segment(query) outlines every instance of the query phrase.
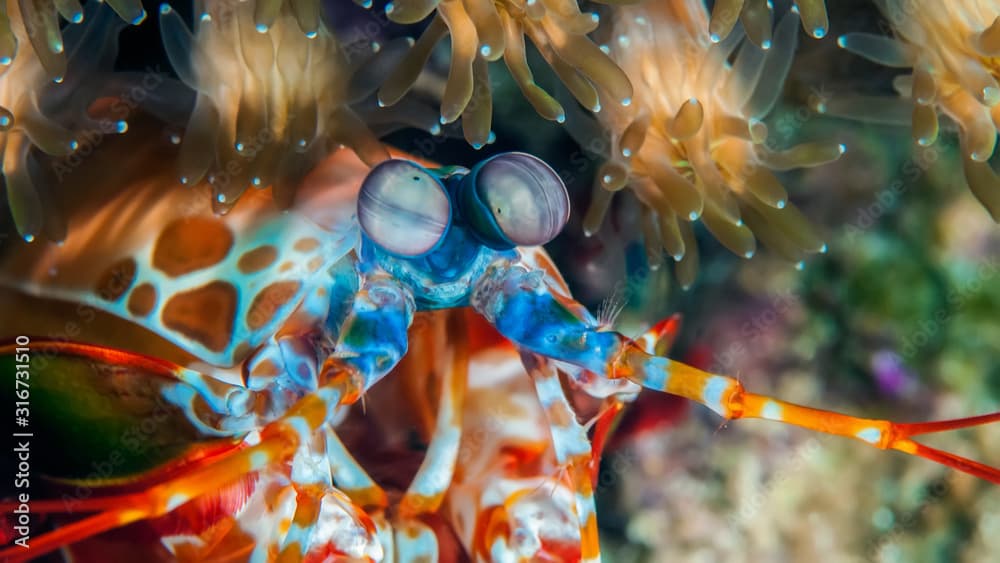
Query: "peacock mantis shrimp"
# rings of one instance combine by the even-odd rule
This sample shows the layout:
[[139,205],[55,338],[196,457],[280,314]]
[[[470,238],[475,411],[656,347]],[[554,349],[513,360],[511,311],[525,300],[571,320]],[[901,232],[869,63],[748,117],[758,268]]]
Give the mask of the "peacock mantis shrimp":
[[[594,448],[565,388],[573,388],[614,410],[642,387],[697,401],[726,419],[761,418],[855,439],[881,449],[896,449],[1000,484],[1000,470],[915,442],[914,436],[1000,421],[1000,413],[936,422],[901,424],[808,408],[746,391],[737,379],[702,371],[660,355],[675,325],[668,319],[634,339],[610,329],[573,298],[541,247],[560,233],[569,216],[569,199],[560,177],[541,160],[523,153],[500,153],[467,170],[395,158],[370,168],[341,150],[309,177],[290,212],[278,212],[263,191],[245,195],[225,217],[217,217],[166,173],[147,173],[141,184],[96,212],[61,246],[24,245],[2,263],[2,284],[22,294],[111,314],[99,321],[124,332],[141,327],[159,339],[138,353],[70,340],[33,340],[32,351],[45,361],[33,384],[77,425],[114,418],[118,429],[154,418],[157,424],[135,437],[151,443],[138,461],[119,457],[108,474],[62,478],[88,493],[32,503],[36,513],[94,513],[32,539],[30,550],[13,545],[0,550],[0,559],[19,562],[139,521],[172,522],[163,539],[171,559],[240,558],[256,561],[318,561],[333,557],[412,561],[449,559],[433,518],[449,519],[464,551],[479,560],[598,560],[600,556],[593,492]],[[339,434],[348,410],[368,395],[422,369],[413,357],[428,359],[435,401],[414,392],[411,401],[434,406],[427,457],[396,504],[352,456]],[[459,462],[469,428],[484,425],[483,409],[497,408],[504,422],[479,433],[487,441]],[[461,345],[485,330],[494,330],[503,346]],[[18,341],[1,349],[6,372],[15,372]],[[95,401],[119,410],[91,417],[86,405]],[[534,393],[536,410],[515,404]],[[451,342],[442,355],[433,348]]]

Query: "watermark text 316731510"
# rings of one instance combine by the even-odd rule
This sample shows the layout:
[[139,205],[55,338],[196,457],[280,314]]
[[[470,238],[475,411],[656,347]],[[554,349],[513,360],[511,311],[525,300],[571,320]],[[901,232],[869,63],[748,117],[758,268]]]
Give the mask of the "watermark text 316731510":
[[16,501],[12,516],[14,536],[14,543],[26,549],[29,548],[31,516],[30,505],[31,445],[32,433],[30,429],[30,338],[26,336],[18,336],[15,341],[14,376],[12,383],[14,387],[14,424],[12,436],[13,489]]

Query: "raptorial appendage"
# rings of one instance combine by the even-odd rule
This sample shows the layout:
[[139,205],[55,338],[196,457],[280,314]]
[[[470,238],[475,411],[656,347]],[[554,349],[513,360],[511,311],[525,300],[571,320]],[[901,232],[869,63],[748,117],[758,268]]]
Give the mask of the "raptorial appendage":
[[[413,85],[435,46],[448,34],[451,38],[451,65],[440,109],[441,124],[451,123],[461,117],[465,140],[478,149],[491,140],[492,102],[488,63],[502,58],[523,95],[543,118],[559,122],[565,121],[565,110],[557,100],[537,85],[527,62],[525,36],[529,38],[558,77],[584,107],[596,112],[602,107],[629,105],[632,97],[632,87],[626,74],[586,36],[596,29],[600,20],[597,13],[582,13],[575,0],[538,1],[508,0],[397,0],[386,5],[386,16],[394,22],[406,24],[419,22],[434,13],[430,24],[379,91],[379,104],[394,105]],[[617,0],[607,0],[607,4],[619,4]]]
[[1000,179],[988,163],[995,151],[997,135],[1000,128],[1000,5],[992,1],[967,0],[952,2],[877,0],[877,4],[895,32],[895,38],[863,33],[850,33],[839,37],[838,44],[843,48],[884,66],[912,69],[912,74],[897,76],[893,84],[904,101],[879,97],[849,96],[829,101],[822,109],[831,114],[866,121],[895,124],[911,124],[913,139],[919,146],[930,146],[937,140],[940,128],[939,117],[942,113],[958,124],[964,172],[969,187],[995,220],[1000,221]]
[[609,106],[596,115],[611,142],[595,147],[593,131],[576,129],[575,136],[580,144],[608,160],[598,171],[593,200],[583,223],[586,231],[594,234],[602,223],[614,193],[628,186],[643,205],[642,232],[651,265],[662,263],[662,248],[678,262],[677,273],[683,285],[691,284],[696,274],[698,257],[692,226],[699,219],[726,248],[749,259],[756,252],[756,238],[795,263],[826,248],[800,212],[788,202],[787,192],[773,172],[824,164],[839,158],[845,148],[835,143],[807,143],[779,151],[768,143],[767,128],[763,121],[777,102],[796,47],[798,15],[789,12],[781,20],[768,50],[763,50],[736,31],[721,43],[711,44],[708,35],[708,14],[699,0],[660,2],[617,10],[610,56],[627,72],[635,87],[634,101],[629,107]]
[[594,320],[587,315],[581,317],[575,301],[559,292],[552,281],[518,264],[499,265],[487,272],[473,299],[473,306],[504,335],[523,349],[550,360],[568,363],[612,379],[624,379],[651,390],[672,394],[701,403],[726,419],[761,418],[858,440],[881,449],[892,449],[927,459],[1000,485],[1000,469],[916,442],[911,437],[1000,422],[1000,412],[951,420],[917,423],[901,423],[885,420],[863,418],[797,405],[747,391],[737,378],[713,374],[653,353],[643,344],[614,331],[599,330]]
[[370,126],[395,120],[428,129],[435,125],[432,116],[411,106],[390,115],[366,115],[360,105],[374,90],[380,79],[378,70],[390,68],[406,49],[405,42],[393,42],[375,51],[368,48],[365,57],[352,57],[319,18],[318,5],[310,2],[285,3],[251,0],[244,2],[207,3],[197,16],[193,36],[179,15],[167,5],[161,6],[160,19],[166,52],[181,81],[198,94],[181,143],[179,178],[182,183],[194,185],[205,178],[212,184],[215,210],[227,211],[248,187],[273,187],[274,196],[281,206],[289,206],[299,183],[316,164],[338,145],[350,146],[368,165],[389,158]]
[[[67,27],[64,47],[54,12],[47,17],[41,2],[20,2],[22,9],[40,9],[26,20],[21,13],[10,9],[15,3],[9,0],[6,5],[0,3],[0,153],[3,167],[0,173],[16,227],[23,238],[30,241],[40,236],[53,240],[62,240],[65,235],[65,224],[53,204],[56,197],[53,193],[62,179],[57,171],[54,180],[39,178],[39,165],[32,151],[33,147],[48,157],[65,158],[72,154],[80,145],[77,135],[84,131],[95,131],[99,134],[120,133],[128,126],[123,122],[100,121],[88,115],[88,107],[108,84],[103,80],[109,74],[117,52],[117,36],[125,25],[112,15],[110,9],[96,2],[88,3],[84,25]],[[83,21],[84,13],[77,4],[69,14],[80,14],[76,21]],[[22,47],[44,39],[49,42],[37,43],[35,52]],[[59,3],[61,9],[69,9],[70,3]]]
[[[767,49],[771,43],[771,2],[767,0],[717,0],[714,4],[709,25],[709,38],[714,42],[718,42],[729,36],[738,20],[742,25],[747,35],[757,46]],[[818,39],[825,37],[828,31],[829,24],[824,0],[794,0],[794,7],[801,16],[802,26],[806,33]]]

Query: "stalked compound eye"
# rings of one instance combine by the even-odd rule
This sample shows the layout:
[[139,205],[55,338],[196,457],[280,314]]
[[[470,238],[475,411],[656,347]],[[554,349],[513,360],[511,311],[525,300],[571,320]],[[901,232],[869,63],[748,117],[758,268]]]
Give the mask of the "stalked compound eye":
[[441,182],[427,170],[411,162],[403,160],[389,160],[378,165],[369,173],[363,182],[358,199],[358,221],[366,236],[389,253],[404,257],[417,257],[431,252],[445,236],[451,221],[451,207],[449,199]]
[[488,245],[498,248],[510,248],[514,246],[535,246],[547,243],[557,236],[568,220],[570,207],[569,197],[564,184],[555,171],[540,159],[524,153],[513,152],[498,155],[478,164],[464,179],[460,193],[462,213],[479,237]]

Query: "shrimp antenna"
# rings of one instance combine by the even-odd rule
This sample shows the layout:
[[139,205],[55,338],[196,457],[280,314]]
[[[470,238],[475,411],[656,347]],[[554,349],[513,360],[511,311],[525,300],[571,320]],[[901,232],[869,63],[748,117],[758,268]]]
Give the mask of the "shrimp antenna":
[[703,404],[727,419],[756,418],[772,420],[817,431],[856,439],[881,449],[891,449],[927,459],[1000,485],[1000,469],[916,442],[910,437],[1000,422],[1000,412],[950,420],[916,423],[900,423],[884,420],[863,418],[802,406],[746,391],[740,381],[730,377],[711,374],[685,364],[664,358],[649,355],[634,345],[627,347],[614,363],[614,375],[626,378],[645,387],[681,396]]

